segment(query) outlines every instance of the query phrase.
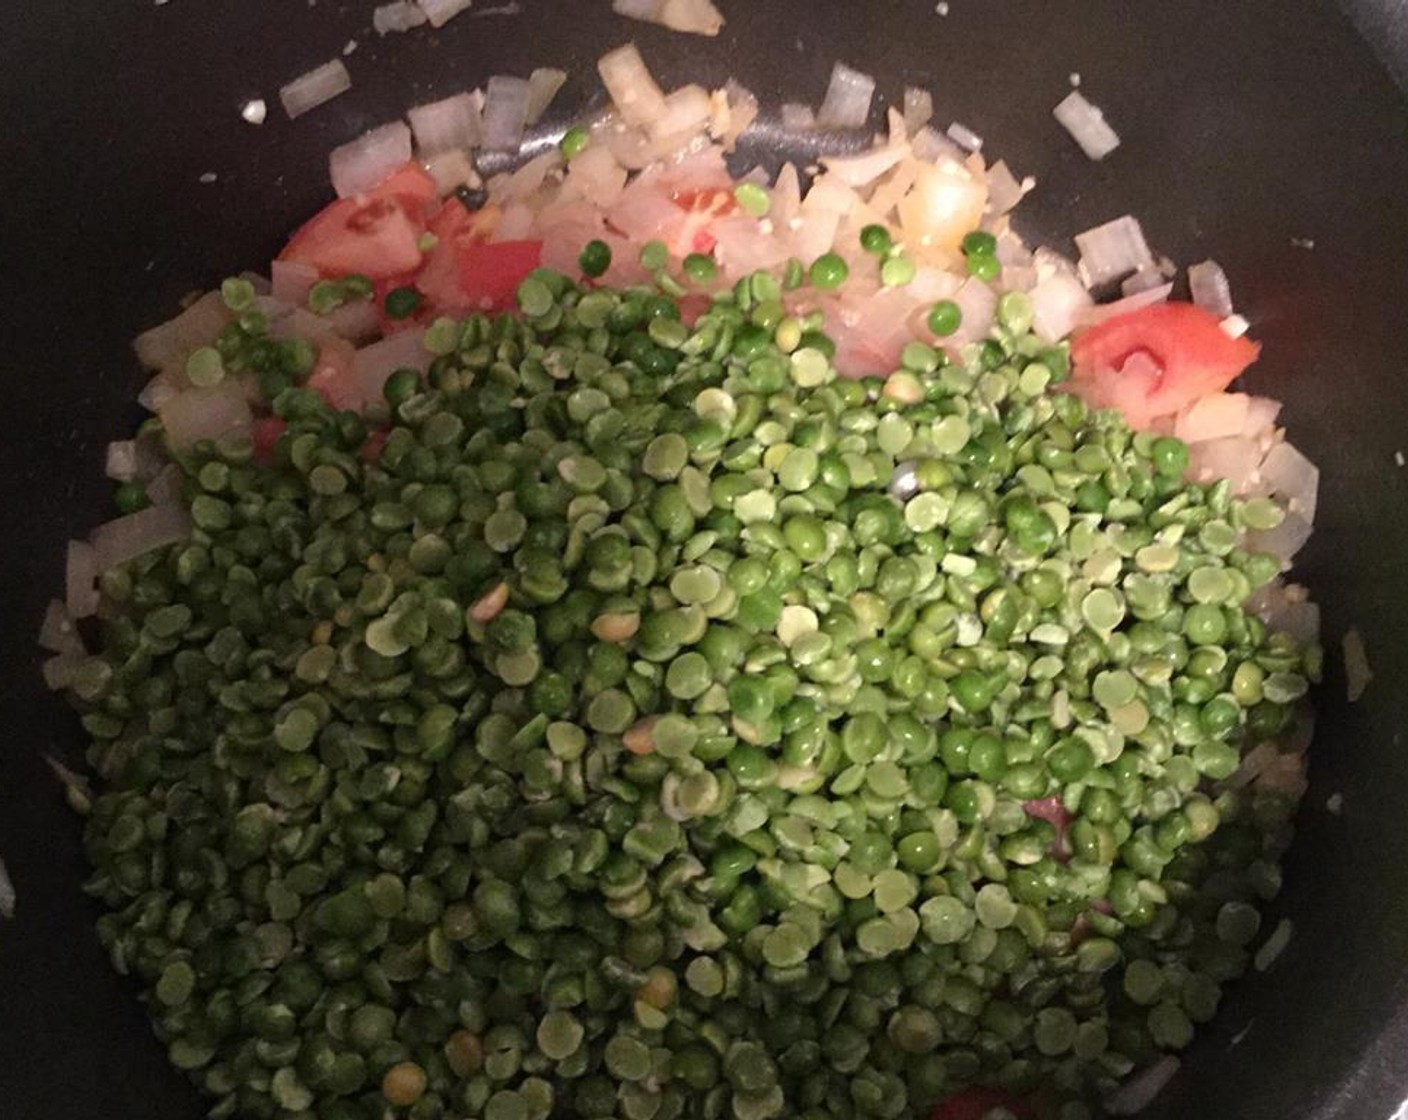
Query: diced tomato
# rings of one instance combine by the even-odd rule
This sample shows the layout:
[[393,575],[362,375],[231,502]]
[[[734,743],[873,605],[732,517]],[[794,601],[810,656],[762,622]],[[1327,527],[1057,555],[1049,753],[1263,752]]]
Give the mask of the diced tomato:
[[498,310],[506,310],[513,306],[518,287],[527,276],[541,264],[543,242],[522,240],[491,243],[475,242],[461,248],[456,261],[460,289],[473,307]]
[[673,236],[673,248],[680,256],[692,253],[711,253],[718,241],[707,227],[714,220],[735,213],[739,208],[733,189],[725,187],[705,187],[674,192],[671,197],[680,208],[686,211],[686,218],[682,227]]
[[1174,302],[1154,305],[1116,317],[1076,334],[1071,347],[1074,370],[1072,388],[1102,406],[1118,408],[1133,427],[1146,427],[1156,417],[1175,413],[1196,400],[1223,389],[1257,359],[1261,347],[1246,338],[1234,339],[1221,329],[1217,317],[1193,304]]
[[279,439],[287,427],[287,422],[279,416],[267,416],[254,420],[251,431],[251,437],[255,462],[261,465],[268,465],[272,462],[275,448]]
[[678,303],[681,320],[686,326],[693,328],[699,319],[713,304],[712,298],[704,293],[691,293],[679,298]]
[[416,164],[404,165],[366,195],[336,200],[313,217],[294,234],[279,259],[313,266],[326,279],[357,273],[378,281],[416,270],[421,263],[420,237],[425,233],[427,212],[437,199],[434,181]]
[[320,348],[316,362],[305,386],[321,395],[334,410],[358,410],[364,405],[363,394],[354,382],[352,364],[355,351],[351,344],[338,340],[329,340]]
[[1026,1103],[1011,1095],[997,1090],[980,1087],[973,1087],[946,1099],[935,1107],[930,1115],[930,1120],[982,1120],[987,1113],[996,1108],[1005,1108],[1020,1120],[1033,1120],[1033,1112]]
[[367,437],[359,451],[360,457],[365,463],[372,464],[378,462],[390,432],[385,428],[372,431]]

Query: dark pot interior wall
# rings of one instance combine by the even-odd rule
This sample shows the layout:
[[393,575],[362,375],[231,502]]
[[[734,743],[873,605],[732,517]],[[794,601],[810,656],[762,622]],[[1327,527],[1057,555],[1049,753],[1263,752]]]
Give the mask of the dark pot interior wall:
[[[881,92],[896,96],[905,81],[932,87],[941,119],[961,119],[1039,186],[1018,223],[1034,239],[1063,244],[1072,232],[1130,210],[1141,216],[1155,246],[1185,264],[1216,255],[1266,347],[1253,387],[1287,399],[1286,422],[1324,471],[1320,529],[1302,568],[1324,603],[1331,647],[1352,623],[1365,633],[1377,678],[1363,703],[1348,707],[1336,667],[1324,689],[1312,789],[1278,913],[1293,917],[1298,934],[1274,973],[1242,983],[1154,1116],[1349,1119],[1388,1117],[1408,1090],[1400,1056],[1408,1042],[1408,837],[1403,695],[1408,474],[1393,459],[1408,443],[1408,397],[1401,388],[1408,322],[1401,309],[1408,250],[1408,113],[1390,77],[1335,7],[1306,0],[1128,5],[1111,0],[955,0],[946,19],[931,4],[719,0],[731,22],[717,42],[676,37],[608,16],[606,0],[523,0],[518,16],[485,14],[489,0],[444,30],[378,40],[369,28],[372,3],[176,0],[162,7],[58,2],[12,10],[0,46],[0,181],[8,436],[0,445],[0,483],[9,520],[0,603],[4,648],[0,695],[0,845],[21,894],[17,921],[0,932],[0,1101],[16,1120],[178,1120],[203,1114],[195,1095],[167,1067],[127,983],[110,972],[90,928],[95,912],[76,889],[84,871],[77,833],[41,754],[77,755],[76,723],[42,690],[32,641],[45,599],[61,587],[63,541],[106,517],[101,448],[131,425],[140,375],[126,347],[134,331],[165,316],[189,288],[267,259],[283,233],[324,199],[327,149],[411,104],[541,64],[574,70],[560,105],[581,104],[596,88],[591,59],[633,36],[660,74],[715,83],[734,73],[770,103],[818,100],[835,57],[881,75]],[[1106,165],[1089,165],[1048,116],[1075,70],[1127,140]],[[355,36],[354,92],[298,122],[288,122],[274,99],[279,83],[340,51]],[[1383,1],[1352,6],[1378,52],[1392,61],[1405,40],[1400,6]],[[270,100],[269,122],[253,129],[237,109],[251,95]],[[1345,793],[1343,817],[1323,811],[1329,793]]]

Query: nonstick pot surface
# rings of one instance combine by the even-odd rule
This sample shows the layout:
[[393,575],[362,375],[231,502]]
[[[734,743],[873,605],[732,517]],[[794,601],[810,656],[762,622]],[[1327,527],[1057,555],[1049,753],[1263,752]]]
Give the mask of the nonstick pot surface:
[[[933,89],[939,121],[962,120],[1040,188],[1018,212],[1028,240],[1066,246],[1071,233],[1128,211],[1139,215],[1156,249],[1185,264],[1216,256],[1266,348],[1252,387],[1287,400],[1283,421],[1324,472],[1319,527],[1300,569],[1323,603],[1331,653],[1350,624],[1364,632],[1377,679],[1359,705],[1345,705],[1343,677],[1332,655],[1303,826],[1274,915],[1293,918],[1297,935],[1273,972],[1240,983],[1150,1117],[1378,1119],[1408,1095],[1408,752],[1404,749],[1408,563],[1408,473],[1394,459],[1408,444],[1408,316],[1403,313],[1408,250],[1408,111],[1371,49],[1336,7],[1300,0],[1128,4],[1107,0],[953,0],[946,18],[929,2],[719,0],[730,22],[716,41],[674,36],[611,16],[607,0],[483,0],[445,29],[379,39],[369,30],[373,0],[208,0],[11,6],[0,41],[0,180],[8,436],[0,444],[0,479],[8,521],[0,596],[5,671],[0,683],[0,848],[20,893],[17,920],[0,932],[0,1115],[18,1120],[194,1120],[202,1102],[168,1066],[129,984],[112,973],[91,929],[97,910],[78,891],[85,870],[78,831],[42,756],[79,757],[78,724],[41,686],[33,640],[46,598],[61,591],[64,542],[109,516],[101,450],[132,427],[141,376],[127,346],[135,331],[168,316],[183,292],[268,260],[287,231],[325,200],[327,150],[411,105],[543,64],[573,72],[559,103],[563,113],[597,95],[593,59],[632,37],[667,84],[740,78],[768,104],[819,100],[835,58],[877,75],[886,98],[910,82]],[[1089,164],[1049,116],[1074,71],[1126,140],[1104,165]],[[355,37],[352,93],[294,123],[275,100],[279,84],[340,52]],[[1392,3],[1355,7],[1378,51],[1408,75]],[[255,129],[238,116],[251,96],[269,100],[270,120]],[[1323,809],[1332,792],[1345,795],[1341,817]]]

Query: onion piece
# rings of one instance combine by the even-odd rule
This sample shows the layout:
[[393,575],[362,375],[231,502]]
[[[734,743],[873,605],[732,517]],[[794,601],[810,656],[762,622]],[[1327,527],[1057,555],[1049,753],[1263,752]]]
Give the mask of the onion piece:
[[531,73],[528,80],[528,94],[525,118],[526,124],[530,126],[538,122],[566,82],[567,74],[563,70],[551,68],[538,68]]
[[1207,440],[1189,445],[1189,462],[1188,477],[1205,485],[1219,479],[1227,479],[1234,493],[1240,496],[1251,492],[1257,480],[1261,454],[1255,444],[1239,436]]
[[148,368],[160,370],[183,363],[194,349],[211,343],[231,320],[231,314],[218,290],[203,295],[177,316],[138,335],[133,345],[139,360]]
[[630,18],[659,25],[678,32],[714,36],[718,36],[725,19],[710,0],[613,0],[613,9],[617,14]]
[[252,425],[253,416],[242,386],[231,378],[211,388],[192,388],[175,394],[161,404],[158,410],[168,445],[176,451],[186,451],[202,440],[216,440],[247,435]]
[[1283,570],[1289,570],[1295,557],[1308,541],[1313,531],[1312,525],[1296,512],[1287,512],[1281,523],[1274,529],[1247,533],[1245,546],[1249,551],[1266,552],[1281,559]]
[[98,610],[99,598],[96,582],[99,573],[96,550],[88,542],[73,540],[67,545],[65,581],[66,585],[65,603],[69,617],[74,620],[92,616]]
[[488,80],[483,114],[483,145],[490,150],[516,151],[523,140],[528,104],[528,80],[510,76],[496,75]]
[[1077,274],[1075,266],[1058,254],[1043,248],[1037,250],[1034,258],[1037,281],[1029,293],[1033,307],[1033,328],[1047,342],[1056,342],[1070,334],[1080,322],[1082,317],[1093,305],[1093,301]]
[[382,327],[376,302],[371,299],[356,299],[343,304],[331,311],[324,319],[338,337],[358,345],[378,336]]
[[167,463],[155,476],[146,488],[148,497],[154,505],[165,505],[174,504],[181,498],[184,476],[180,468],[175,463]]
[[959,122],[952,122],[946,132],[949,138],[966,152],[974,153],[980,151],[983,145],[983,139],[976,132]]
[[906,87],[903,96],[903,119],[907,133],[912,135],[929,123],[933,116],[934,108],[932,95],[929,90],[917,87]]
[[412,368],[423,374],[427,372],[434,356],[424,346],[424,330],[407,330],[395,333],[378,342],[357,350],[352,359],[352,377],[365,400],[381,400],[386,380],[399,369]]
[[1101,161],[1120,145],[1120,137],[1106,121],[1102,111],[1088,100],[1077,90],[1072,90],[1053,110],[1053,116],[1071,134],[1090,160]]
[[418,151],[424,158],[452,150],[473,148],[480,143],[482,136],[482,110],[484,103],[484,94],[478,90],[456,95],[409,109],[407,114]]
[[108,444],[105,453],[105,474],[107,478],[119,482],[129,482],[136,479],[138,471],[137,449],[135,441],[115,441]]
[[780,109],[780,118],[783,129],[790,132],[802,132],[814,129],[817,123],[816,115],[811,106],[798,103],[784,103]]
[[1136,296],[1163,286],[1167,282],[1163,273],[1156,267],[1142,267],[1124,279],[1121,283],[1121,294],[1126,297]]
[[54,653],[86,653],[84,645],[63,602],[56,599],[48,603],[39,633],[38,642],[41,647]]
[[849,186],[858,188],[867,186],[890,170],[909,155],[909,149],[907,144],[882,146],[860,155],[839,157],[823,156],[821,162],[828,175],[836,177]]
[[187,539],[191,530],[191,519],[188,511],[180,505],[162,505],[149,507],[99,526],[91,536],[98,572],[104,572],[163,547]]
[[87,653],[82,651],[70,651],[47,658],[42,664],[41,670],[47,690],[58,692],[66,689],[71,685],[76,669],[89,659]]
[[16,899],[16,892],[4,862],[0,858],[0,917],[7,919],[13,919],[15,913]]
[[635,44],[629,43],[608,53],[599,60],[598,69],[606,89],[623,121],[633,127],[643,127],[661,116],[665,110],[665,97],[646,66]]
[[1348,702],[1354,703],[1361,699],[1368,685],[1373,680],[1373,674],[1369,664],[1365,642],[1362,634],[1357,628],[1351,627],[1344,636],[1342,646],[1346,673]]
[[456,16],[472,6],[473,0],[416,0],[432,27],[439,29]]
[[737,141],[757,119],[759,112],[759,104],[755,95],[731,77],[722,91],[716,91],[711,97],[710,135],[722,143],[725,151],[732,151]]
[[313,266],[298,262],[276,260],[271,264],[272,293],[275,298],[285,303],[296,306],[305,304],[312,287],[320,278],[319,271]]
[[876,84],[874,78],[851,68],[838,61],[834,66],[827,92],[817,115],[817,122],[820,127],[842,129],[863,127],[868,119]]
[[1083,280],[1089,288],[1094,288],[1142,269],[1157,268],[1157,262],[1149,248],[1139,222],[1130,215],[1125,215],[1076,235],[1075,242],[1080,253],[1079,269]]
[[1312,523],[1315,518],[1318,502],[1319,471],[1315,464],[1291,444],[1282,442],[1271,449],[1260,466],[1261,478],[1270,494],[1282,500],[1289,511]]
[[335,191],[340,198],[352,197],[370,191],[411,158],[412,150],[411,130],[403,121],[395,121],[370,130],[349,143],[335,148],[329,156],[330,177]]
[[279,89],[280,100],[288,116],[292,119],[312,110],[348,91],[352,85],[350,75],[341,59],[334,59],[301,75]]
[[427,159],[424,163],[427,172],[435,182],[438,193],[443,197],[462,186],[473,188],[481,187],[481,180],[468,153],[462,150],[451,150],[442,152]]
[[423,25],[427,22],[427,16],[420,6],[407,0],[398,1],[376,7],[373,12],[373,27],[381,37],[393,32],[402,33]]
[[1253,964],[1257,972],[1268,971],[1288,946],[1294,933],[1294,925],[1290,918],[1282,918],[1270,935],[1254,955]]
[[1243,434],[1247,421],[1250,399],[1245,393],[1213,393],[1199,399],[1182,411],[1175,422],[1174,435],[1188,444],[1231,437],[1246,438]]
[[1123,1083],[1119,1089],[1103,1100],[1104,1110],[1113,1116],[1127,1116],[1136,1114],[1146,1108],[1158,1095],[1178,1072],[1181,1066],[1179,1059],[1167,1054]]
[[707,129],[711,114],[711,104],[708,92],[700,85],[688,85],[675,90],[666,96],[662,113],[645,127],[662,157],[687,146],[691,140]]
[[1188,277],[1193,302],[1221,319],[1231,316],[1234,311],[1229,282],[1225,272],[1218,263],[1211,259],[1189,266]]
[[1022,182],[1018,180],[1004,161],[999,160],[988,169],[987,176],[988,197],[987,214],[993,217],[1004,215],[1016,207],[1034,185],[1034,181],[1029,180]]

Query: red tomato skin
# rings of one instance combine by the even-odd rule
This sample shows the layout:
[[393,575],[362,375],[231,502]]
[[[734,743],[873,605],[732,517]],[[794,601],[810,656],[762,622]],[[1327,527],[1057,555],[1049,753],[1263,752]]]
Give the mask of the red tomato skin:
[[929,1120],[982,1120],[986,1113],[995,1108],[1004,1107],[1020,1120],[1033,1120],[1034,1113],[1026,1103],[1006,1093],[997,1090],[980,1087],[972,1087],[949,1098],[937,1105],[930,1114]]
[[358,273],[376,282],[417,269],[421,263],[420,237],[425,233],[427,214],[437,200],[434,182],[416,163],[404,165],[366,195],[335,200],[298,229],[280,255],[280,259],[311,265],[326,279]]
[[540,266],[542,255],[542,242],[524,240],[496,242],[473,242],[460,248],[456,258],[457,277],[460,291],[474,309],[504,311],[513,308],[518,287],[532,271]]
[[279,416],[266,416],[255,420],[251,430],[251,437],[255,462],[262,466],[269,466],[273,461],[275,448],[279,439],[287,428],[287,422]]
[[389,434],[389,429],[378,429],[371,432],[367,437],[359,451],[359,455],[363,462],[371,465],[379,462],[383,450]]
[[[1258,358],[1261,347],[1247,338],[1230,338],[1214,315],[1190,303],[1174,302],[1154,305],[1116,317],[1077,333],[1072,340],[1073,390],[1086,390],[1096,404],[1119,406],[1133,426],[1144,427],[1155,417],[1175,413],[1200,398],[1222,390]],[[1149,360],[1138,362],[1137,384],[1120,384],[1120,376],[1127,363],[1138,354]]]

